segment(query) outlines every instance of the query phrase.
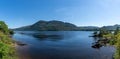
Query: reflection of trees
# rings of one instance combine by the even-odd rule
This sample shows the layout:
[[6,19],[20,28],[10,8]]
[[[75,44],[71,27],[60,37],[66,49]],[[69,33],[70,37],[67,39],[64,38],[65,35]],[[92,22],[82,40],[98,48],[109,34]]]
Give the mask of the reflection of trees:
[[108,41],[107,40],[107,39],[102,38],[94,37],[94,42],[92,44],[93,49],[94,48],[98,48],[98,49],[103,46],[105,46]]
[[93,37],[94,41],[93,43],[97,42],[99,39],[98,37]]

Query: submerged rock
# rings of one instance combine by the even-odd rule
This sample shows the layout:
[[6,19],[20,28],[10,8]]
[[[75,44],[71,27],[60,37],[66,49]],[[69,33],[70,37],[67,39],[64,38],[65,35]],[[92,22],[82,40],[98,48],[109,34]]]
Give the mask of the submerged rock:
[[102,45],[97,43],[92,46],[94,48],[98,48],[102,47]]
[[16,41],[17,45],[22,46],[28,45],[24,43],[19,41]]

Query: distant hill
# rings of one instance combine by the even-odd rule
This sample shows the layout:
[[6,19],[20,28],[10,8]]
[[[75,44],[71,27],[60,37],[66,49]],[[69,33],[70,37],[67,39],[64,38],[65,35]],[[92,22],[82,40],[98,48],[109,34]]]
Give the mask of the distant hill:
[[99,30],[99,27],[93,26],[86,26],[82,27],[78,27],[78,30],[83,31],[95,31]]
[[73,30],[77,30],[77,26],[73,24],[65,22],[53,20],[54,21],[39,21],[32,25],[22,27],[14,29],[15,30],[28,31],[66,31]]
[[114,30],[118,27],[120,27],[120,25],[106,26],[101,27],[91,26],[85,26],[79,27],[73,24],[66,22],[59,21],[55,20],[49,21],[43,21],[41,20],[33,24],[28,26],[25,26],[18,28],[12,30],[26,31],[95,31],[101,29],[99,28],[103,28],[109,30]]
[[115,30],[118,26],[120,29],[120,25],[116,24],[117,25],[109,26],[103,26],[102,28],[109,30]]

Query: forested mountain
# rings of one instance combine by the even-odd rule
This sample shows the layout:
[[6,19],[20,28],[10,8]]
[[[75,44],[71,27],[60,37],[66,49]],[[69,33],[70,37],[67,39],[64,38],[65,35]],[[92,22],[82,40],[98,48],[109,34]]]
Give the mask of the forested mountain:
[[117,29],[115,28],[120,28],[120,25],[116,24],[116,25],[111,26],[113,25],[109,26],[97,27],[93,26],[81,27],[80,26],[78,30],[91,31],[103,29],[109,30],[113,31]]
[[66,22],[59,21],[55,20],[51,21],[43,21],[41,20],[33,24],[28,26],[24,26],[19,28],[14,29],[14,30],[27,31],[95,31],[101,29],[99,28],[103,28],[109,30],[114,30],[118,27],[120,27],[120,25],[106,26],[101,27],[93,26],[85,26],[79,27],[73,24]]
[[78,27],[78,30],[83,31],[95,31],[99,30],[99,27],[93,26],[86,26],[82,27]]
[[118,27],[120,28],[120,25],[116,24],[117,25],[109,26],[103,26],[102,28],[109,30],[116,30],[117,26]]
[[53,20],[54,21],[39,21],[32,25],[26,26],[19,28],[13,29],[16,30],[27,30],[40,31],[59,31],[66,30],[64,31],[73,30],[77,30],[77,26],[73,24],[65,22]]

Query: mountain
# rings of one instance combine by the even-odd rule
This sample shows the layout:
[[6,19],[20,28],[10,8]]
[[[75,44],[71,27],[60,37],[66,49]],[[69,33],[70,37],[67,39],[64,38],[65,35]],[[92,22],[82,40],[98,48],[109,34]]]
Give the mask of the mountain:
[[101,28],[109,30],[114,30],[118,27],[120,27],[120,25],[117,24],[112,26],[105,26],[101,27],[91,26],[85,26],[79,27],[73,24],[67,22],[57,21],[58,20],[46,21],[41,20],[31,25],[25,26],[18,28],[12,30],[28,31],[95,31],[100,29]]
[[63,31],[76,30],[78,29],[76,25],[70,23],[59,21],[54,20],[52,21],[41,21],[43,20],[39,21],[32,25],[22,27],[14,29],[15,30],[28,31]]
[[116,24],[117,25],[109,26],[103,26],[102,28],[109,30],[116,30],[117,26],[118,27],[120,28],[120,25]]
[[96,31],[100,29],[99,27],[95,26],[85,26],[81,27],[78,27],[78,30],[85,31]]

